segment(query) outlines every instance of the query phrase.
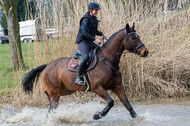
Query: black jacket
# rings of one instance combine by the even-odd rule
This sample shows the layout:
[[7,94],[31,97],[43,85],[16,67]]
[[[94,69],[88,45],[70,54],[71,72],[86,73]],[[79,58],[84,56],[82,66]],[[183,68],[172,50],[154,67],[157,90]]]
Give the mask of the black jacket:
[[88,11],[81,19],[80,21],[80,25],[78,33],[76,40],[76,44],[77,44],[84,40],[86,41],[93,42],[95,39],[95,35],[99,35],[102,36],[103,34],[103,33],[97,30],[98,25],[98,21],[96,17],[92,17],[89,13]]

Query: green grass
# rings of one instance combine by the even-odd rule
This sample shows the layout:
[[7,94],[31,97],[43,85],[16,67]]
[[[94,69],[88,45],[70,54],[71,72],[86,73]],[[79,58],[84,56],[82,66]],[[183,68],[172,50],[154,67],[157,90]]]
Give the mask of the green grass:
[[[8,89],[11,88],[15,87],[18,83],[16,82],[18,82],[18,78],[14,76],[18,73],[15,71],[10,70],[10,49],[9,44],[0,44],[0,91],[3,91]],[[31,57],[31,56],[28,55],[28,50],[33,51],[34,45],[33,47],[33,43],[26,43],[28,44],[22,43],[21,46],[22,46],[22,50],[23,58],[25,62],[26,68],[28,67],[29,63],[29,62],[28,58]],[[33,57],[35,56],[32,56],[32,58]]]
[[12,85],[10,85],[13,81],[13,75],[12,73],[9,69],[10,65],[10,57],[9,44],[1,44],[0,47],[0,90],[6,88],[8,88]]
[[[7,90],[8,91],[10,89],[16,87],[19,83],[20,85],[20,78],[18,78],[22,76],[18,76],[18,74],[24,74],[23,71],[23,70],[14,71],[10,69],[10,49],[9,44],[5,43],[7,44],[0,44],[0,94],[1,94]],[[25,69],[26,71],[30,69],[29,68],[33,67],[35,61],[34,56],[34,43],[21,43],[22,53],[26,69]],[[45,47],[43,42],[38,42],[40,43],[36,43],[38,47],[43,50]],[[55,45],[55,41],[49,41],[48,43],[51,49],[52,47],[53,49],[53,45]],[[64,44],[64,39],[63,42]]]

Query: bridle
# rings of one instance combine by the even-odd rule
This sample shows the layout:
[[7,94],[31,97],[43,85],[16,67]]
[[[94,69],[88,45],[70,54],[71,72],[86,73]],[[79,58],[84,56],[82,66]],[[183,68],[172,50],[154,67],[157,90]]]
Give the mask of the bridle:
[[[142,49],[142,47],[146,46],[142,43],[138,46],[136,48],[133,43],[129,38],[129,35],[134,34],[137,36],[138,36],[136,32],[132,32],[128,33],[127,34],[126,29],[124,29],[124,33],[126,36],[126,41],[125,39],[126,46],[127,48],[127,42],[128,40],[133,49],[133,51],[128,51],[131,52],[132,52],[136,54],[140,54],[140,53]],[[118,55],[123,53],[121,52],[117,52],[113,53],[102,50],[105,52],[109,54],[113,54]],[[103,43],[104,45],[104,38],[102,38]],[[141,50],[140,51],[137,49],[141,48]],[[108,40],[107,38],[106,40]]]
[[[135,33],[137,32],[132,32],[127,34],[126,29],[124,29],[124,32],[126,36],[126,39],[125,44],[126,42],[126,46],[127,48],[127,43],[128,41],[131,46],[132,46],[133,50],[132,52],[136,54],[140,54],[140,53],[142,49],[142,47],[146,46],[142,43],[138,46],[136,48],[133,43],[129,38],[129,35],[134,34],[137,36],[139,36]],[[141,50],[140,51],[137,49],[141,48]]]
[[[105,51],[100,48],[100,53],[102,57],[101,59],[97,54],[97,56],[99,60],[100,61],[107,65],[115,71],[117,75],[119,74],[120,70],[119,68],[118,70],[114,67],[113,66],[114,64],[118,64],[111,61],[103,55],[102,51],[103,51],[109,54],[113,54],[117,56],[120,54],[122,54],[122,52],[119,52],[113,53]],[[129,39],[129,35],[134,34],[137,36],[138,36],[136,33],[136,32],[127,33],[125,28],[124,31],[124,32],[126,36],[126,41],[125,39],[126,46],[127,48],[127,43],[128,41],[131,46],[132,46],[133,50],[134,51],[129,51],[135,53],[136,54],[140,54],[140,53],[142,49],[142,47],[146,46],[142,43],[136,47],[135,46],[131,40]],[[141,48],[141,50],[140,51],[137,49]],[[104,38],[103,40],[103,45],[104,43]],[[112,64],[109,64],[110,62]],[[107,62],[105,62],[106,60]],[[109,63],[107,63],[108,61]]]

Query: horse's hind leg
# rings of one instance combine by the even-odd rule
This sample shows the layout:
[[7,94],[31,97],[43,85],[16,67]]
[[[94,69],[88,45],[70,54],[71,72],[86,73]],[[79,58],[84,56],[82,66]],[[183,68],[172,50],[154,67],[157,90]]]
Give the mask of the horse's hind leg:
[[47,96],[49,101],[50,107],[48,111],[50,114],[51,108],[51,102],[49,94],[48,94],[46,90],[45,93]]
[[53,111],[53,110],[57,108],[59,102],[60,96],[56,95],[54,95],[50,96],[47,92],[46,90],[45,93],[47,95],[50,105],[50,107],[48,111],[49,113]]
[[98,112],[94,114],[93,119],[97,120],[101,118],[106,115],[109,111],[114,105],[114,102],[105,89],[101,86],[100,86],[93,91],[95,93],[104,99],[108,104],[101,112]]
[[130,104],[126,95],[125,92],[124,88],[122,84],[115,86],[112,90],[113,92],[117,94],[119,98],[122,102],[126,108],[130,113],[130,115],[133,117],[131,118],[136,118],[137,116],[136,112],[135,112]]
[[58,107],[58,103],[59,103],[60,96],[54,96],[50,97],[51,104],[50,105],[50,112],[54,110]]

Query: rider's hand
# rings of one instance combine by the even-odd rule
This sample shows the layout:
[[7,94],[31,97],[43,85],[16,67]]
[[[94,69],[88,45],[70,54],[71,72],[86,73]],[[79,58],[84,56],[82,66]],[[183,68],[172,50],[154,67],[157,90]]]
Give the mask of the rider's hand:
[[102,40],[98,39],[95,39],[95,40],[98,44],[102,44]]
[[102,37],[103,39],[107,39],[107,36],[103,34]]

